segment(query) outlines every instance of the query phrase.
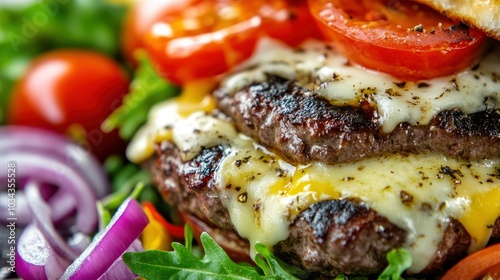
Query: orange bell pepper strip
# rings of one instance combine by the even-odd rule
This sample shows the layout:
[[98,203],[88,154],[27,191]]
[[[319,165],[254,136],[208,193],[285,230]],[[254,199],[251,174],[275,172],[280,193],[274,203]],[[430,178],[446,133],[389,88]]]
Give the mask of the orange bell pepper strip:
[[142,244],[145,250],[161,250],[168,251],[172,250],[171,244],[172,240],[167,230],[154,216],[151,207],[143,205],[143,209],[147,216],[150,222],[142,232],[141,237]]
[[146,201],[142,203],[144,209],[148,208],[151,213],[152,217],[162,225],[167,231],[172,238],[176,240],[182,240],[184,237],[184,225],[176,225],[169,222],[157,211],[153,204],[147,201]]

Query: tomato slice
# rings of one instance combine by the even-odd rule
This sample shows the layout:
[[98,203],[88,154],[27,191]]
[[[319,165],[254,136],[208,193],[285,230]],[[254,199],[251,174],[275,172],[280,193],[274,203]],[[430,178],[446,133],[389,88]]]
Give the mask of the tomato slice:
[[266,35],[280,39],[292,45],[297,45],[305,39],[320,35],[307,9],[304,0],[291,3],[284,0],[275,0],[271,1],[215,0],[202,1],[198,0],[182,0],[183,8],[181,12],[176,9],[166,10],[161,20],[152,25],[144,40],[144,45],[154,62],[158,65],[160,73],[174,83],[181,84],[197,79],[211,77],[225,72],[252,55],[259,38]]
[[8,119],[9,124],[33,126],[42,128],[64,134],[80,134],[84,139],[89,149],[102,160],[108,155],[119,152],[123,152],[126,144],[118,138],[118,133],[106,134],[99,129],[101,124],[111,112],[121,104],[122,98],[128,91],[128,78],[116,62],[105,56],[95,52],[83,50],[56,50],[42,55],[35,60],[24,75],[15,86],[9,106]]
[[[447,272],[442,278],[442,280],[456,280],[454,279],[469,280],[480,279],[488,274],[492,277],[500,275],[500,244],[495,244],[470,255],[461,261]],[[500,279],[500,278],[491,278],[494,279]]]
[[486,36],[480,31],[452,21],[426,6],[409,1],[396,0],[309,0],[309,6],[312,13],[326,37],[337,46],[347,57],[351,61],[366,67],[388,73],[403,80],[417,80],[426,79],[453,74],[473,64],[480,54]]
[[141,0],[134,3],[133,7],[130,8],[125,18],[121,34],[122,46],[125,58],[135,66],[137,66],[137,60],[133,53],[137,50],[144,48],[143,38],[147,33],[152,25],[161,19],[165,14],[171,14],[180,13],[185,5],[184,1],[168,0],[169,1],[161,0]]

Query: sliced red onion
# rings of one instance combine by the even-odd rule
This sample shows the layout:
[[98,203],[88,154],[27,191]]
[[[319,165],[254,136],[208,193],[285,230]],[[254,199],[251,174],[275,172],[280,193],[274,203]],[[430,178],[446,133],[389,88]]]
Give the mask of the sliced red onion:
[[[105,280],[126,279],[134,279],[138,276],[130,270],[121,257],[119,257],[104,274],[99,277],[99,280]],[[144,250],[140,241],[137,238],[125,252],[139,252]]]
[[50,207],[51,211],[51,217],[52,221],[56,224],[62,220],[70,215],[76,207],[76,199],[70,191],[64,190],[60,190],[54,194],[49,200]]
[[138,203],[134,200],[129,198],[123,202],[104,231],[100,232],[94,239],[87,249],[69,266],[60,279],[73,279],[77,280],[82,279],[97,279],[102,276],[138,237],[149,222],[147,217]]
[[65,165],[70,167],[83,176],[89,183],[95,192],[96,196],[100,198],[105,196],[109,191],[109,184],[101,165],[97,159],[91,154],[75,143],[66,138],[61,135],[48,131],[31,127],[15,126],[4,126],[0,128],[0,154],[15,151],[20,151],[30,153],[34,153],[50,157],[55,157]]
[[55,228],[51,219],[51,210],[48,205],[41,196],[39,189],[39,184],[31,180],[27,185],[25,189],[26,198],[34,219],[34,223],[43,234],[47,242],[56,253],[66,259],[71,261],[75,260],[78,256],[60,235]]
[[70,262],[59,257],[52,249],[42,234],[35,225],[31,224],[23,230],[23,232],[19,238],[17,246],[16,263],[16,273],[23,279],[43,280],[48,279],[56,279],[60,277]]
[[[0,166],[6,166],[10,160],[14,160],[17,164],[17,175],[21,176],[36,179],[37,181],[49,183],[60,187],[61,190],[66,190],[71,193],[76,200],[77,213],[76,224],[78,230],[88,234],[92,232],[96,227],[98,218],[97,211],[95,204],[96,198],[87,182],[74,170],[54,158],[46,157],[36,154],[32,154],[24,152],[14,151],[8,153],[4,156],[0,157]],[[7,178],[7,171],[0,174],[0,181],[5,181]]]

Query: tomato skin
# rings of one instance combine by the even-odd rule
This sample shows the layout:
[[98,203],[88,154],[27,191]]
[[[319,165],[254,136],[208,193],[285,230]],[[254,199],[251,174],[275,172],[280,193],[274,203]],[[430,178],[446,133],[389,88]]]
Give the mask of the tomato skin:
[[175,0],[144,0],[140,1],[137,1],[133,7],[128,12],[125,18],[121,34],[122,46],[125,58],[135,66],[137,66],[137,59],[133,56],[136,50],[144,48],[144,43],[143,39],[148,32],[150,27],[168,13],[180,13],[185,1]]
[[280,40],[292,46],[296,46],[307,38],[317,38],[321,35],[308,10],[306,0],[274,0],[270,1],[214,0],[203,1],[197,0],[184,0],[177,3],[183,7],[179,12],[179,6],[167,8],[160,20],[151,25],[150,29],[143,39],[143,44],[162,75],[169,80],[178,84],[184,84],[189,81],[211,77],[224,73],[251,56],[260,37],[267,36]]
[[[169,80],[177,84],[183,84],[190,81],[217,75],[225,72],[251,55],[261,33],[262,21],[260,17],[255,16],[256,7],[254,3],[246,3],[235,1],[212,0],[208,1],[190,0],[183,0],[185,7],[182,13],[169,12],[158,22],[153,25],[144,39],[146,50],[158,67],[158,72]],[[229,11],[229,15],[224,15],[225,11]]]
[[[493,277],[494,275],[498,276],[500,273],[500,244],[495,244],[474,253],[468,256],[453,267],[442,277],[442,280],[453,280],[457,279],[466,280],[471,280],[480,279],[488,274]],[[498,279],[497,277],[492,279]]]
[[481,54],[486,38],[485,34],[478,30],[458,25],[429,8],[412,2],[400,0],[396,1],[381,0],[373,1],[363,0],[353,1],[331,0],[309,0],[309,6],[325,36],[339,48],[351,61],[366,67],[387,73],[404,80],[420,80],[453,74],[473,64]]
[[276,21],[276,15],[268,15],[274,19],[270,25],[271,26],[266,27],[265,33],[272,38],[278,39],[293,47],[297,47],[304,41],[311,38],[318,39],[323,39],[323,35],[321,32],[308,8],[307,0],[288,0],[284,1],[274,1],[275,14],[288,14],[288,18]]
[[101,54],[84,50],[57,50],[40,55],[30,66],[28,70],[15,86],[10,103],[7,120],[9,124],[32,126],[42,128],[64,134],[68,134],[72,130],[79,130],[87,136],[88,149],[101,159],[114,152],[123,152],[124,142],[120,140],[117,133],[105,134],[99,129],[101,124],[109,114],[121,104],[122,98],[128,91],[128,78],[115,61]]

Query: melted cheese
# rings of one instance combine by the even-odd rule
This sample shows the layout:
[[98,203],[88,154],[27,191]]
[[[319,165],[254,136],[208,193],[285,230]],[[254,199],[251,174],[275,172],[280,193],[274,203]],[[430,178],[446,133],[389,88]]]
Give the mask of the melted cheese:
[[[157,105],[150,113],[148,122],[136,135],[127,150],[127,156],[134,162],[144,161],[154,153],[154,144],[166,140],[173,141],[181,151],[183,160],[190,160],[204,147],[224,145],[226,155],[219,164],[216,176],[221,201],[227,209],[238,233],[250,241],[253,255],[254,244],[258,242],[270,247],[287,238],[289,225],[300,212],[315,202],[330,199],[359,198],[368,206],[408,233],[404,247],[410,251],[414,260],[410,272],[419,272],[432,260],[450,217],[458,219],[472,236],[471,252],[485,245],[491,233],[491,227],[500,213],[500,159],[471,162],[452,159],[439,155],[396,155],[366,159],[355,163],[331,165],[316,162],[306,165],[291,165],[238,132],[231,122],[206,114],[214,109],[214,100],[209,94],[212,83],[202,83],[186,87],[181,97]],[[296,52],[281,46],[270,49],[250,61],[249,66],[259,61],[258,66],[227,78],[222,84],[235,91],[253,82],[265,80],[267,73],[294,79],[327,98],[334,104],[357,104],[362,98],[377,105],[384,130],[389,131],[399,123],[424,124],[442,110],[459,108],[468,113],[500,106],[499,55],[498,49],[482,60],[478,69],[463,72],[455,76],[431,80],[421,84],[407,83],[403,85],[386,75],[346,65],[343,58],[315,43],[311,43],[304,52]]]
[[214,110],[215,106],[214,98],[209,94],[216,84],[213,80],[204,80],[185,85],[180,96],[165,101],[157,104],[150,110],[147,123],[140,128],[134,136],[127,148],[126,153],[128,159],[133,162],[138,163],[145,161],[154,154],[154,145],[164,140],[168,140],[172,138],[171,128],[178,122],[187,117],[194,112],[210,112]]
[[197,112],[186,118],[182,118],[171,125],[171,139],[182,152],[184,160],[192,159],[203,147],[224,145],[226,155],[220,163],[215,177],[221,201],[228,211],[238,233],[250,241],[253,255],[254,244],[261,243],[270,247],[287,238],[289,225],[300,212],[315,202],[330,199],[359,198],[369,207],[399,227],[407,231],[405,246],[412,254],[414,262],[409,271],[417,272],[425,268],[435,254],[444,230],[452,217],[458,219],[472,236],[471,252],[485,246],[491,233],[491,226],[500,214],[500,159],[472,162],[457,160],[438,155],[394,155],[367,159],[354,163],[332,165],[316,162],[306,165],[291,165],[245,136],[237,133],[231,122],[218,119],[203,112]]
[[396,225],[408,232],[407,239],[404,245],[412,254],[414,261],[410,271],[417,272],[425,268],[435,254],[450,217],[454,217],[461,221],[473,238],[472,251],[484,247],[491,233],[491,226],[500,214],[500,177],[496,173],[500,167],[500,159],[493,162],[477,162],[469,166],[466,162],[458,161],[439,156],[402,156],[398,155],[364,160],[352,164],[328,165],[316,162],[306,166],[290,166],[276,156],[267,154],[253,146],[249,140],[247,143],[233,144],[228,155],[223,161],[219,170],[221,200],[229,212],[239,234],[254,244],[258,242],[271,246],[287,237],[289,223],[304,209],[316,202],[327,199],[360,198],[365,204]]
[[468,69],[456,75],[417,82],[403,82],[383,73],[362,68],[354,65],[350,65],[347,60],[332,49],[319,42],[311,41],[297,51],[270,40],[261,42],[259,53],[238,70],[245,69],[227,77],[223,82],[223,86],[234,92],[254,82],[266,81],[268,74],[276,75],[287,79],[296,80],[303,86],[324,97],[334,104],[357,104],[362,100],[370,102],[376,106],[384,132],[390,132],[399,124],[405,122],[412,124],[427,124],[435,115],[444,110],[459,108],[465,113],[471,113],[484,110],[488,108],[500,108],[500,45],[493,49],[472,69]]

